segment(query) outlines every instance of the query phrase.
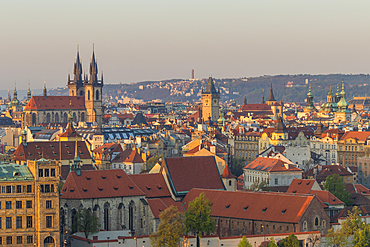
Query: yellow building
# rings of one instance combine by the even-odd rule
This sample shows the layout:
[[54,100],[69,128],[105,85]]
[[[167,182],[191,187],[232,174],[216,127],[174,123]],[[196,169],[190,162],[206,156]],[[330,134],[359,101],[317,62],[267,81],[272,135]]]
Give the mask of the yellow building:
[[36,161],[31,161],[27,162],[27,166],[23,165],[13,164],[0,165],[0,207],[0,245],[15,246],[60,246],[59,221],[59,194],[58,190],[59,176],[59,166],[57,162],[44,159]]

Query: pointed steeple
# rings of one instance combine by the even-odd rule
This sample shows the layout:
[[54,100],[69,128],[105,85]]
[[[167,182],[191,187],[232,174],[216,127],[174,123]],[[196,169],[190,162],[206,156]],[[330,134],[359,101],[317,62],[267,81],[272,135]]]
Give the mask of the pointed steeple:
[[244,105],[247,105],[247,101],[246,94],[244,100]]
[[218,92],[216,90],[214,85],[212,76],[210,74],[206,88],[204,92],[206,94],[218,94]]
[[11,102],[11,105],[14,106],[18,106],[19,104],[19,100],[17,99],[17,95],[16,82],[15,85],[14,91],[13,95],[13,98]]
[[98,81],[97,75],[98,73],[98,69],[95,57],[94,48],[94,43],[93,45],[93,51],[91,60],[90,65],[90,76],[89,83],[97,83]]
[[75,173],[79,176],[81,175],[81,160],[79,156],[78,147],[78,143],[76,139],[75,146],[75,150],[74,165],[74,169]]
[[30,100],[32,96],[30,88],[30,82],[28,82],[28,86],[27,97],[25,103],[25,104],[29,104],[28,103]]
[[74,78],[73,82],[76,83],[82,83],[82,66],[79,53],[79,45],[77,45],[77,53],[76,60],[74,64]]
[[272,83],[271,81],[270,92],[269,96],[268,101],[276,101],[274,97],[272,85]]

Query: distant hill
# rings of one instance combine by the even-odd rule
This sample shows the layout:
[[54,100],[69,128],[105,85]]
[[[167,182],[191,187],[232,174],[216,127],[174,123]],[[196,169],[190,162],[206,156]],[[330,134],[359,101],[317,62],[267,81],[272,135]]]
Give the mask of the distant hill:
[[[357,75],[344,75],[340,74],[320,75],[306,75],[287,75],[265,76],[246,78],[228,78],[222,79],[214,78],[215,82],[216,88],[221,87],[221,101],[234,99],[240,104],[242,103],[246,94],[248,103],[260,103],[263,95],[267,100],[269,93],[271,81],[272,83],[275,97],[278,101],[282,100],[286,102],[304,102],[310,83],[315,102],[321,102],[325,101],[331,85],[333,93],[336,93],[338,83],[341,91],[341,82],[343,78],[345,85],[346,97],[349,101],[354,95],[359,95],[364,96],[368,94],[370,97],[370,75],[361,74]],[[150,81],[127,84],[105,84],[103,91],[103,97],[106,99],[120,99],[124,96],[148,101],[160,99],[164,102],[171,101],[196,101],[201,98],[196,95],[200,92],[202,85],[204,88],[209,78],[205,78],[198,81],[191,81],[183,79],[174,79],[162,81]],[[50,89],[50,95],[64,95],[68,94],[67,88]],[[290,84],[293,87],[285,87]]]

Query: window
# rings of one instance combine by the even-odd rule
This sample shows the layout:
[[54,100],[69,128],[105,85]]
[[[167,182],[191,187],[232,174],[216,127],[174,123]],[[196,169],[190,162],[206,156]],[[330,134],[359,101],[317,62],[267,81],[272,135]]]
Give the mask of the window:
[[22,228],[22,217],[21,216],[17,216],[16,219],[16,228]]
[[322,222],[322,227],[325,228],[326,228],[326,221],[324,219]]
[[27,236],[27,243],[33,243],[33,236],[31,235],[32,236]]
[[7,236],[6,241],[7,244],[12,244],[12,236]]
[[50,186],[51,185],[47,184],[45,186],[45,191],[43,192],[48,193],[50,192]]
[[27,185],[27,193],[32,193],[32,185]]
[[26,201],[26,208],[32,208],[32,201]]
[[40,185],[40,192],[44,192],[44,185]]
[[22,201],[16,201],[16,207],[17,209],[21,209],[22,207]]
[[52,208],[52,201],[51,200],[47,200],[46,203],[46,207],[47,209]]
[[49,177],[49,169],[45,169],[44,172],[44,177]]
[[2,245],[2,237],[0,237],[0,245]]
[[52,228],[52,216],[46,216],[46,228]]
[[315,219],[315,226],[318,226],[319,224],[319,220],[317,216]]
[[2,186],[2,193],[5,193],[5,186]]
[[275,185],[279,184],[278,183],[278,178],[275,178]]
[[17,236],[17,244],[22,244],[22,236]]
[[17,185],[17,188],[16,193],[22,193],[22,186],[21,185]]
[[6,217],[6,229],[8,229],[12,228],[12,218],[10,217]]
[[50,171],[50,175],[51,177],[55,177],[55,169],[51,169]]
[[27,226],[26,224],[27,228],[32,228],[33,223],[32,220],[32,216],[27,216],[27,220],[26,218],[27,222],[26,221]]
[[[2,225],[1,216],[0,219],[0,229],[2,229]],[[0,244],[1,246],[1,242],[0,240]]]
[[43,177],[43,169],[39,169],[39,177]]
[[11,186],[6,186],[6,193],[11,193]]
[[6,201],[6,209],[11,209],[12,207],[12,202],[10,201]]

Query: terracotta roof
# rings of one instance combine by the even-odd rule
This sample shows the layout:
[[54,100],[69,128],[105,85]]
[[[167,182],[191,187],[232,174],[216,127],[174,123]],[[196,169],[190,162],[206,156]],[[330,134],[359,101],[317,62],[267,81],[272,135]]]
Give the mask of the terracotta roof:
[[306,174],[308,176],[315,176],[316,173],[316,181],[319,183],[326,181],[326,177],[331,176],[334,174],[337,174],[341,176],[352,176],[352,174],[345,168],[339,165],[324,165],[320,166],[314,166],[316,167],[310,169]]
[[185,194],[193,188],[198,188],[215,189],[224,190],[225,188],[220,176],[214,156],[196,156],[194,157],[187,157],[165,158],[161,169],[165,168],[173,190],[175,194],[180,193]]
[[229,166],[226,164],[226,165],[223,172],[221,176],[223,178],[234,178],[236,179],[237,177],[231,173]]
[[314,179],[293,179],[287,191],[287,193],[294,193],[309,194],[311,190],[313,185],[314,185],[315,181]]
[[327,136],[334,139],[335,138],[340,139],[343,135],[346,132],[339,129],[329,129],[325,131],[322,134],[322,138]]
[[302,170],[291,164],[284,163],[282,160],[273,158],[258,157],[250,163],[243,168],[244,169],[258,170],[262,171],[271,172],[286,172],[284,171],[290,172],[295,171],[299,172],[303,172]]
[[149,206],[153,214],[155,219],[159,219],[159,216],[161,212],[162,212],[172,205],[178,208],[179,212],[183,213],[184,211],[181,202],[177,202],[175,201],[170,197],[168,198],[153,198],[147,199]]
[[323,190],[311,190],[310,194],[316,195],[320,201],[324,203],[326,206],[331,205],[344,205],[344,203],[331,193],[331,192]]
[[[216,146],[207,141],[203,141],[201,144],[195,147],[187,152],[185,153],[188,154],[194,154],[201,150],[203,148],[207,148],[205,149],[210,150],[210,147],[215,146],[216,148],[216,154],[225,154],[227,153]],[[199,148],[200,147],[202,148]]]
[[144,160],[142,158],[141,153],[138,152],[138,149],[135,148],[131,150],[131,152],[124,161],[124,162],[137,163],[144,163]]
[[364,194],[358,193],[354,193],[352,194],[351,195],[352,205],[358,205],[356,206],[365,205],[370,205],[370,199],[366,196]]
[[66,131],[60,134],[59,133],[59,137],[83,137],[76,132],[74,127],[73,124],[68,123],[67,128],[66,126]]
[[62,193],[61,198],[66,199],[76,199],[99,198],[109,198],[113,197],[134,196],[144,196],[145,194],[129,177],[122,169],[113,169],[109,170],[81,171],[81,175],[79,176],[74,172],[70,172],[64,185],[61,192]]
[[32,96],[32,97],[29,102],[25,107],[24,109],[27,110],[65,110],[69,109],[76,110],[84,110],[85,108],[85,101],[84,97],[80,96],[49,96],[45,97],[41,96]]
[[[74,159],[75,155],[75,146],[76,142],[74,141],[53,142],[47,141],[49,142],[28,142],[26,146],[22,145],[24,144],[19,145],[14,154],[15,160],[23,161],[30,160],[37,160],[42,158],[54,160],[69,160]],[[86,145],[85,141],[78,141],[78,149],[79,155],[81,159],[91,159],[91,156]]]
[[243,104],[240,109],[242,111],[271,111],[271,107],[269,105],[265,104]]
[[279,222],[297,223],[315,197],[312,195],[295,195],[291,194],[267,192],[233,191],[205,190],[207,189],[192,189],[185,197],[182,202],[187,210],[189,202],[198,197],[200,193],[204,193],[206,198],[208,198],[212,204],[212,209],[211,216],[218,217],[226,217],[244,219],[261,220]]
[[[70,171],[70,166],[68,165],[62,165],[60,169],[60,175],[62,180],[66,180]],[[81,166],[81,171],[94,170],[96,170],[94,166],[90,164],[86,164]]]
[[152,173],[148,174],[141,174],[129,175],[129,176],[134,183],[145,193],[145,198],[149,198],[170,197],[171,196],[170,192],[162,175],[163,174],[157,173]]
[[345,183],[345,187],[346,191],[350,193],[351,194],[359,193],[360,194],[370,195],[370,190],[364,186],[360,184],[347,183],[346,185]]
[[118,153],[112,161],[112,163],[123,163],[131,153],[132,150],[131,149],[127,149],[123,151],[119,153]]
[[103,145],[93,150],[92,151],[92,152],[97,153],[108,153],[117,152],[121,152],[123,151],[121,145],[117,143],[104,143]]
[[370,136],[370,132],[366,132],[352,131],[347,131],[349,132],[345,132],[343,136],[342,136],[340,140],[343,140],[351,138],[356,139],[359,141],[366,141],[369,136]]

